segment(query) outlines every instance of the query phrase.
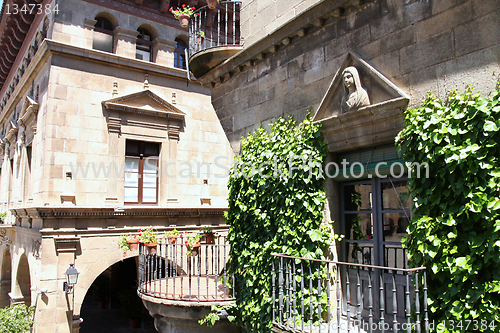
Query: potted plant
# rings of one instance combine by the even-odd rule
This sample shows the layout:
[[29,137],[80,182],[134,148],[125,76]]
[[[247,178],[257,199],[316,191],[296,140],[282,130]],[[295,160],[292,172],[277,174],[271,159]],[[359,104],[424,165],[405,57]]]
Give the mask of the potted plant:
[[138,247],[139,239],[137,235],[126,234],[122,234],[118,243],[120,248],[124,251],[134,251],[138,249]]
[[190,7],[185,4],[181,4],[183,5],[174,10],[172,6],[169,10],[172,13],[176,19],[178,19],[182,27],[184,27],[184,28],[188,26],[190,16],[194,14],[193,13],[195,9],[195,7]]
[[203,43],[205,36],[205,32],[203,31],[198,31],[197,33],[196,31],[197,39],[197,44],[200,45]]
[[221,0],[207,0],[207,4],[209,9],[215,9],[217,5],[220,1]]
[[157,249],[157,232],[151,227],[148,228],[144,230],[140,229],[139,230],[139,241],[145,245],[149,254],[155,254]]
[[92,285],[91,288],[91,293],[94,300],[98,302],[99,309],[105,309],[106,307],[106,303],[107,299],[109,296],[109,279],[107,276],[103,275],[99,275],[95,280]]
[[214,240],[216,236],[216,233],[214,233],[212,227],[207,227],[209,226],[202,228],[202,234],[205,240],[205,243],[208,244],[214,244]]
[[200,245],[201,236],[199,233],[193,232],[191,233],[187,233],[183,235],[184,244],[185,244],[188,250],[186,254],[190,256],[194,256],[198,255],[198,250],[201,244]]
[[0,215],[0,221],[1,221],[0,223],[4,224],[4,222],[8,214],[7,212],[1,212]]
[[165,238],[167,238],[169,244],[175,244],[178,237],[179,237],[180,233],[178,230],[174,229],[173,230],[166,232],[165,233]]
[[142,301],[138,296],[136,290],[132,288],[129,288],[118,291],[118,297],[120,301],[123,313],[126,318],[129,319],[131,328],[137,328],[139,327],[142,309]]

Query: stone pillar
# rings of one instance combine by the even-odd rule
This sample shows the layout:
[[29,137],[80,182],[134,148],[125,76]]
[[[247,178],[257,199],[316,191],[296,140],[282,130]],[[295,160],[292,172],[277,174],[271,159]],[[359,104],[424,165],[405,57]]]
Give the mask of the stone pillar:
[[160,38],[155,38],[152,43],[153,45],[153,61],[156,63],[173,67],[174,65],[174,53],[176,42],[167,40]]
[[109,173],[107,181],[107,193],[106,197],[105,202],[107,206],[116,206],[119,204],[118,195],[118,180],[123,175],[118,175],[114,172],[121,169],[121,164],[124,160],[123,156],[119,156],[119,127],[118,130],[108,124],[108,140],[109,144],[108,147],[109,155],[112,161],[117,164],[115,168]]
[[85,18],[84,21],[84,31],[83,36],[85,40],[85,48],[87,48],[92,49],[93,45],[93,33],[95,25],[97,22],[96,20]]
[[2,142],[0,147],[3,149],[1,157],[1,164],[2,170],[5,170],[1,173],[0,188],[0,203],[2,210],[4,207],[3,208],[4,204],[6,209],[6,204],[5,204],[8,200],[8,183],[9,179],[7,169],[8,171],[9,166],[8,161],[8,157],[9,145]]
[[113,38],[115,54],[122,55],[131,58],[135,58],[136,54],[136,42],[139,32],[118,27],[113,30],[114,40]]

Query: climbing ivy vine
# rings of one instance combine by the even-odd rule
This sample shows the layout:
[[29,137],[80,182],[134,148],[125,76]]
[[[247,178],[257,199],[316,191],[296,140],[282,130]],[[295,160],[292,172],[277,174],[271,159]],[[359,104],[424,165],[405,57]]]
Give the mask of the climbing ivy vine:
[[406,147],[405,158],[409,163],[427,163],[430,177],[416,177],[415,172],[409,181],[413,197],[413,219],[409,226],[409,235],[405,242],[412,265],[428,267],[428,296],[430,307],[430,320],[435,322],[437,332],[462,332],[467,331],[500,332],[500,95],[500,91],[495,91],[490,98],[483,97],[469,86],[465,93],[459,94],[455,91],[450,93],[447,100],[443,101],[430,94],[419,108],[406,110],[406,125],[396,141]]
[[330,227],[320,228],[323,217],[322,211],[326,198],[323,186],[322,164],[326,154],[326,148],[320,137],[318,125],[313,124],[309,116],[299,126],[294,120],[281,118],[272,124],[270,133],[261,127],[253,133],[248,134],[242,141],[240,155],[236,157],[236,162],[230,172],[229,187],[229,210],[226,218],[230,226],[228,239],[231,245],[232,266],[235,274],[236,304],[239,311],[238,321],[241,326],[252,332],[269,332],[271,325],[271,253],[280,253],[309,258],[323,258],[325,248],[331,243],[333,234]]
[[29,332],[33,323],[34,310],[33,306],[28,307],[23,304],[14,305],[8,306],[0,310],[0,333],[22,333]]

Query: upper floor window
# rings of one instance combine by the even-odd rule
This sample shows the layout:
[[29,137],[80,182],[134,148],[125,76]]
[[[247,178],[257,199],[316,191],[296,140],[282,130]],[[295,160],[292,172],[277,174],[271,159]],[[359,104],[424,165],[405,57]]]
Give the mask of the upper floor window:
[[126,140],[126,155],[125,159],[126,167],[124,193],[124,202],[127,204],[154,204],[158,203],[158,179],[159,159],[160,145],[156,143],[131,140]]
[[97,17],[96,20],[97,21],[94,27],[93,40],[93,49],[99,50],[112,53],[113,51],[113,24],[107,19],[103,17]]
[[138,59],[148,61],[152,61],[152,39],[153,41],[152,35],[149,31],[143,28],[139,28],[138,31],[139,33],[136,44],[136,59]]
[[174,67],[184,69],[186,69],[186,65],[185,50],[187,47],[186,43],[181,39],[180,38],[176,38],[176,42],[177,42],[174,52]]

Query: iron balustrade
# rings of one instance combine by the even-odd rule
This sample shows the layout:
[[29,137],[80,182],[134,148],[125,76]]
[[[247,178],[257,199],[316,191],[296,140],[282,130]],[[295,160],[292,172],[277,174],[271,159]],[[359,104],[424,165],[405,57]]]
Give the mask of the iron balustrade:
[[196,254],[189,255],[187,247],[179,236],[172,245],[167,239],[161,239],[158,244],[155,253],[150,254],[144,244],[139,245],[139,292],[152,297],[177,301],[190,301],[203,302],[226,301],[234,300],[234,294],[229,285],[234,285],[234,276],[228,273],[228,265],[230,245],[226,242],[226,237],[221,236],[216,239],[214,244],[200,244]]
[[200,8],[193,13],[189,20],[189,56],[206,49],[224,46],[239,46],[241,41],[240,28],[240,15],[241,1],[220,1],[215,9],[210,9],[206,6]]
[[296,332],[408,332],[430,332],[428,313],[426,271],[424,267],[408,269],[394,268],[334,261],[310,259],[289,256],[282,254],[272,254],[272,316],[273,326],[285,331]]

